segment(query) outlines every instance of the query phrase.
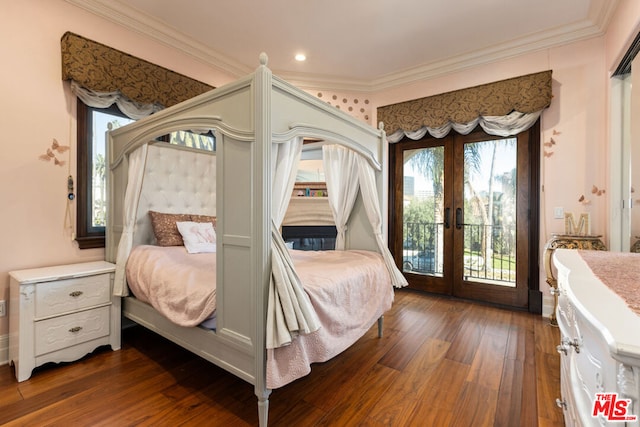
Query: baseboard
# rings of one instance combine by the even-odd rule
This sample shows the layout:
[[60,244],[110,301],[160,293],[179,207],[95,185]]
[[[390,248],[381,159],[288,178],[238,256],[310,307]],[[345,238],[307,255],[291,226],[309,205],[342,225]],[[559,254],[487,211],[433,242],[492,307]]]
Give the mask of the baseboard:
[[0,336],[0,366],[4,365],[9,363],[9,335],[4,335]]
[[543,296],[542,309],[542,316],[548,318],[549,318],[554,309],[554,300],[553,296],[549,295],[545,295]]
[[542,299],[543,293],[538,290],[529,289],[528,294],[528,298],[529,304],[528,309],[530,313],[538,314],[542,314]]

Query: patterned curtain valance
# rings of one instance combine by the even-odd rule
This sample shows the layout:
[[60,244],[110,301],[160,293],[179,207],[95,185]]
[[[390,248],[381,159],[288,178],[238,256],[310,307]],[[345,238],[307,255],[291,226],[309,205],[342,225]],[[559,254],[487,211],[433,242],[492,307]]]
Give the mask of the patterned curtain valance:
[[104,45],[67,31],[61,39],[62,61],[62,79],[74,81],[84,88],[98,92],[113,92],[118,91],[123,95],[133,101],[143,104],[158,104],[168,107],[210,90],[214,87]]
[[377,118],[384,123],[387,134],[391,134],[399,130],[407,132],[415,131],[424,127],[433,128],[439,128],[450,123],[466,123],[471,122],[481,116],[505,116],[514,111],[525,113],[531,113],[539,111],[549,106],[552,98],[552,71],[550,70],[492,83],[381,107],[377,108]]

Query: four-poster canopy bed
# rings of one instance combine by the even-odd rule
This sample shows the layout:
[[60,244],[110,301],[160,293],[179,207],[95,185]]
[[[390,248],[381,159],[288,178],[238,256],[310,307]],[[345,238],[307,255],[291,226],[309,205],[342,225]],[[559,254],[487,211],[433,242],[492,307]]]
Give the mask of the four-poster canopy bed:
[[[254,385],[258,402],[260,426],[267,426],[269,392],[309,373],[311,363],[325,361],[346,349],[369,329],[392,304],[394,287],[407,285],[386,247],[386,141],[384,131],[372,128],[271,74],[263,53],[258,69],[251,75],[108,133],[109,205],[107,228],[107,260],[116,263],[114,293],[123,297],[123,316],[160,334]],[[322,140],[327,189],[338,232],[335,251],[303,253],[287,250],[279,231],[291,194],[304,137]],[[157,137],[181,130],[213,131],[216,137],[216,153],[205,153],[156,141]],[[210,233],[206,253],[188,253],[183,246],[162,246],[158,216],[181,234],[188,251],[191,235],[182,233],[185,226]],[[179,271],[175,263],[162,271],[153,260],[167,256],[188,265],[202,258],[205,268],[177,278],[178,284],[168,289],[170,276]],[[170,295],[140,290],[152,287],[142,279],[146,265],[151,284],[160,283],[166,294],[177,295],[178,302],[167,302]],[[200,299],[194,303],[184,301],[196,293]],[[207,285],[203,291],[196,282]]]

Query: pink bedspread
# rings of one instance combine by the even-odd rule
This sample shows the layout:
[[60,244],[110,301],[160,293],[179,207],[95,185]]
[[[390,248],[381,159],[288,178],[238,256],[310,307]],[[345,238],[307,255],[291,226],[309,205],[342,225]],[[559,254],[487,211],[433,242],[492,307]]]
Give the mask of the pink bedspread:
[[625,302],[634,312],[640,316],[640,254],[636,253],[628,253],[601,251],[594,251],[580,250],[579,253],[595,276],[625,301]]
[[184,246],[164,247],[142,245],[134,248],[131,253],[127,262],[126,275],[129,288],[136,298],[151,305],[158,311],[174,323],[183,326],[197,326],[212,315],[216,307],[216,270],[215,253],[188,254]]
[[394,294],[389,274],[380,255],[370,251],[299,251],[295,250],[291,253],[297,272],[322,324],[319,330],[311,334],[298,336],[291,345],[267,351],[267,387],[273,389],[281,387],[308,374],[311,370],[310,363],[325,362],[345,350],[365,334],[383,313],[391,307]]
[[[380,255],[369,251],[304,251],[290,250],[299,277],[323,326],[319,330],[309,335],[300,335],[289,346],[267,351],[267,388],[276,389],[308,374],[312,363],[327,361],[345,350],[365,334],[383,313],[391,307],[394,294],[389,274]],[[184,247],[160,247],[143,245],[134,248],[127,263],[127,279],[131,292],[139,299],[150,304],[167,318],[182,326],[196,326],[212,314],[216,303],[215,280],[216,270],[215,253],[188,254]]]

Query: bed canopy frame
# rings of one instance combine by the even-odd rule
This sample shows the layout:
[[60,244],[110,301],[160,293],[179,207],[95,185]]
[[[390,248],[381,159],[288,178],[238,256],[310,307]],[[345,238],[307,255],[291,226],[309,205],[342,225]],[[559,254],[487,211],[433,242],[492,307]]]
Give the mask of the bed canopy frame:
[[[125,240],[130,239],[129,245],[153,242],[146,211],[138,212],[134,223],[127,223],[126,191],[136,151],[145,146],[189,152],[188,156],[202,154],[154,141],[157,137],[181,130],[214,130],[217,148],[213,161],[213,175],[204,180],[215,180],[215,200],[197,213],[217,215],[217,328],[215,332],[199,328],[186,328],[175,325],[133,297],[125,297],[123,303],[124,316],[162,335],[252,384],[257,397],[260,427],[267,426],[269,389],[265,383],[267,342],[266,329],[273,252],[272,191],[274,147],[302,138],[313,138],[348,148],[361,156],[372,169],[375,185],[375,204],[380,212],[381,231],[373,232],[365,200],[358,195],[345,232],[345,248],[380,252],[393,262],[387,248],[381,249],[380,238],[386,243],[387,216],[387,144],[383,128],[375,129],[273,75],[267,66],[267,57],[262,53],[259,67],[251,75],[166,109],[139,121],[109,132],[107,158],[110,168],[107,180],[109,203],[107,219],[106,258],[123,270],[126,259],[119,254]],[[389,266],[392,280],[397,287],[406,284],[395,266]],[[175,206],[194,205],[196,196],[178,192],[175,197],[186,197],[188,201],[176,202]],[[122,288],[121,296],[126,296],[126,285],[121,269]]]

